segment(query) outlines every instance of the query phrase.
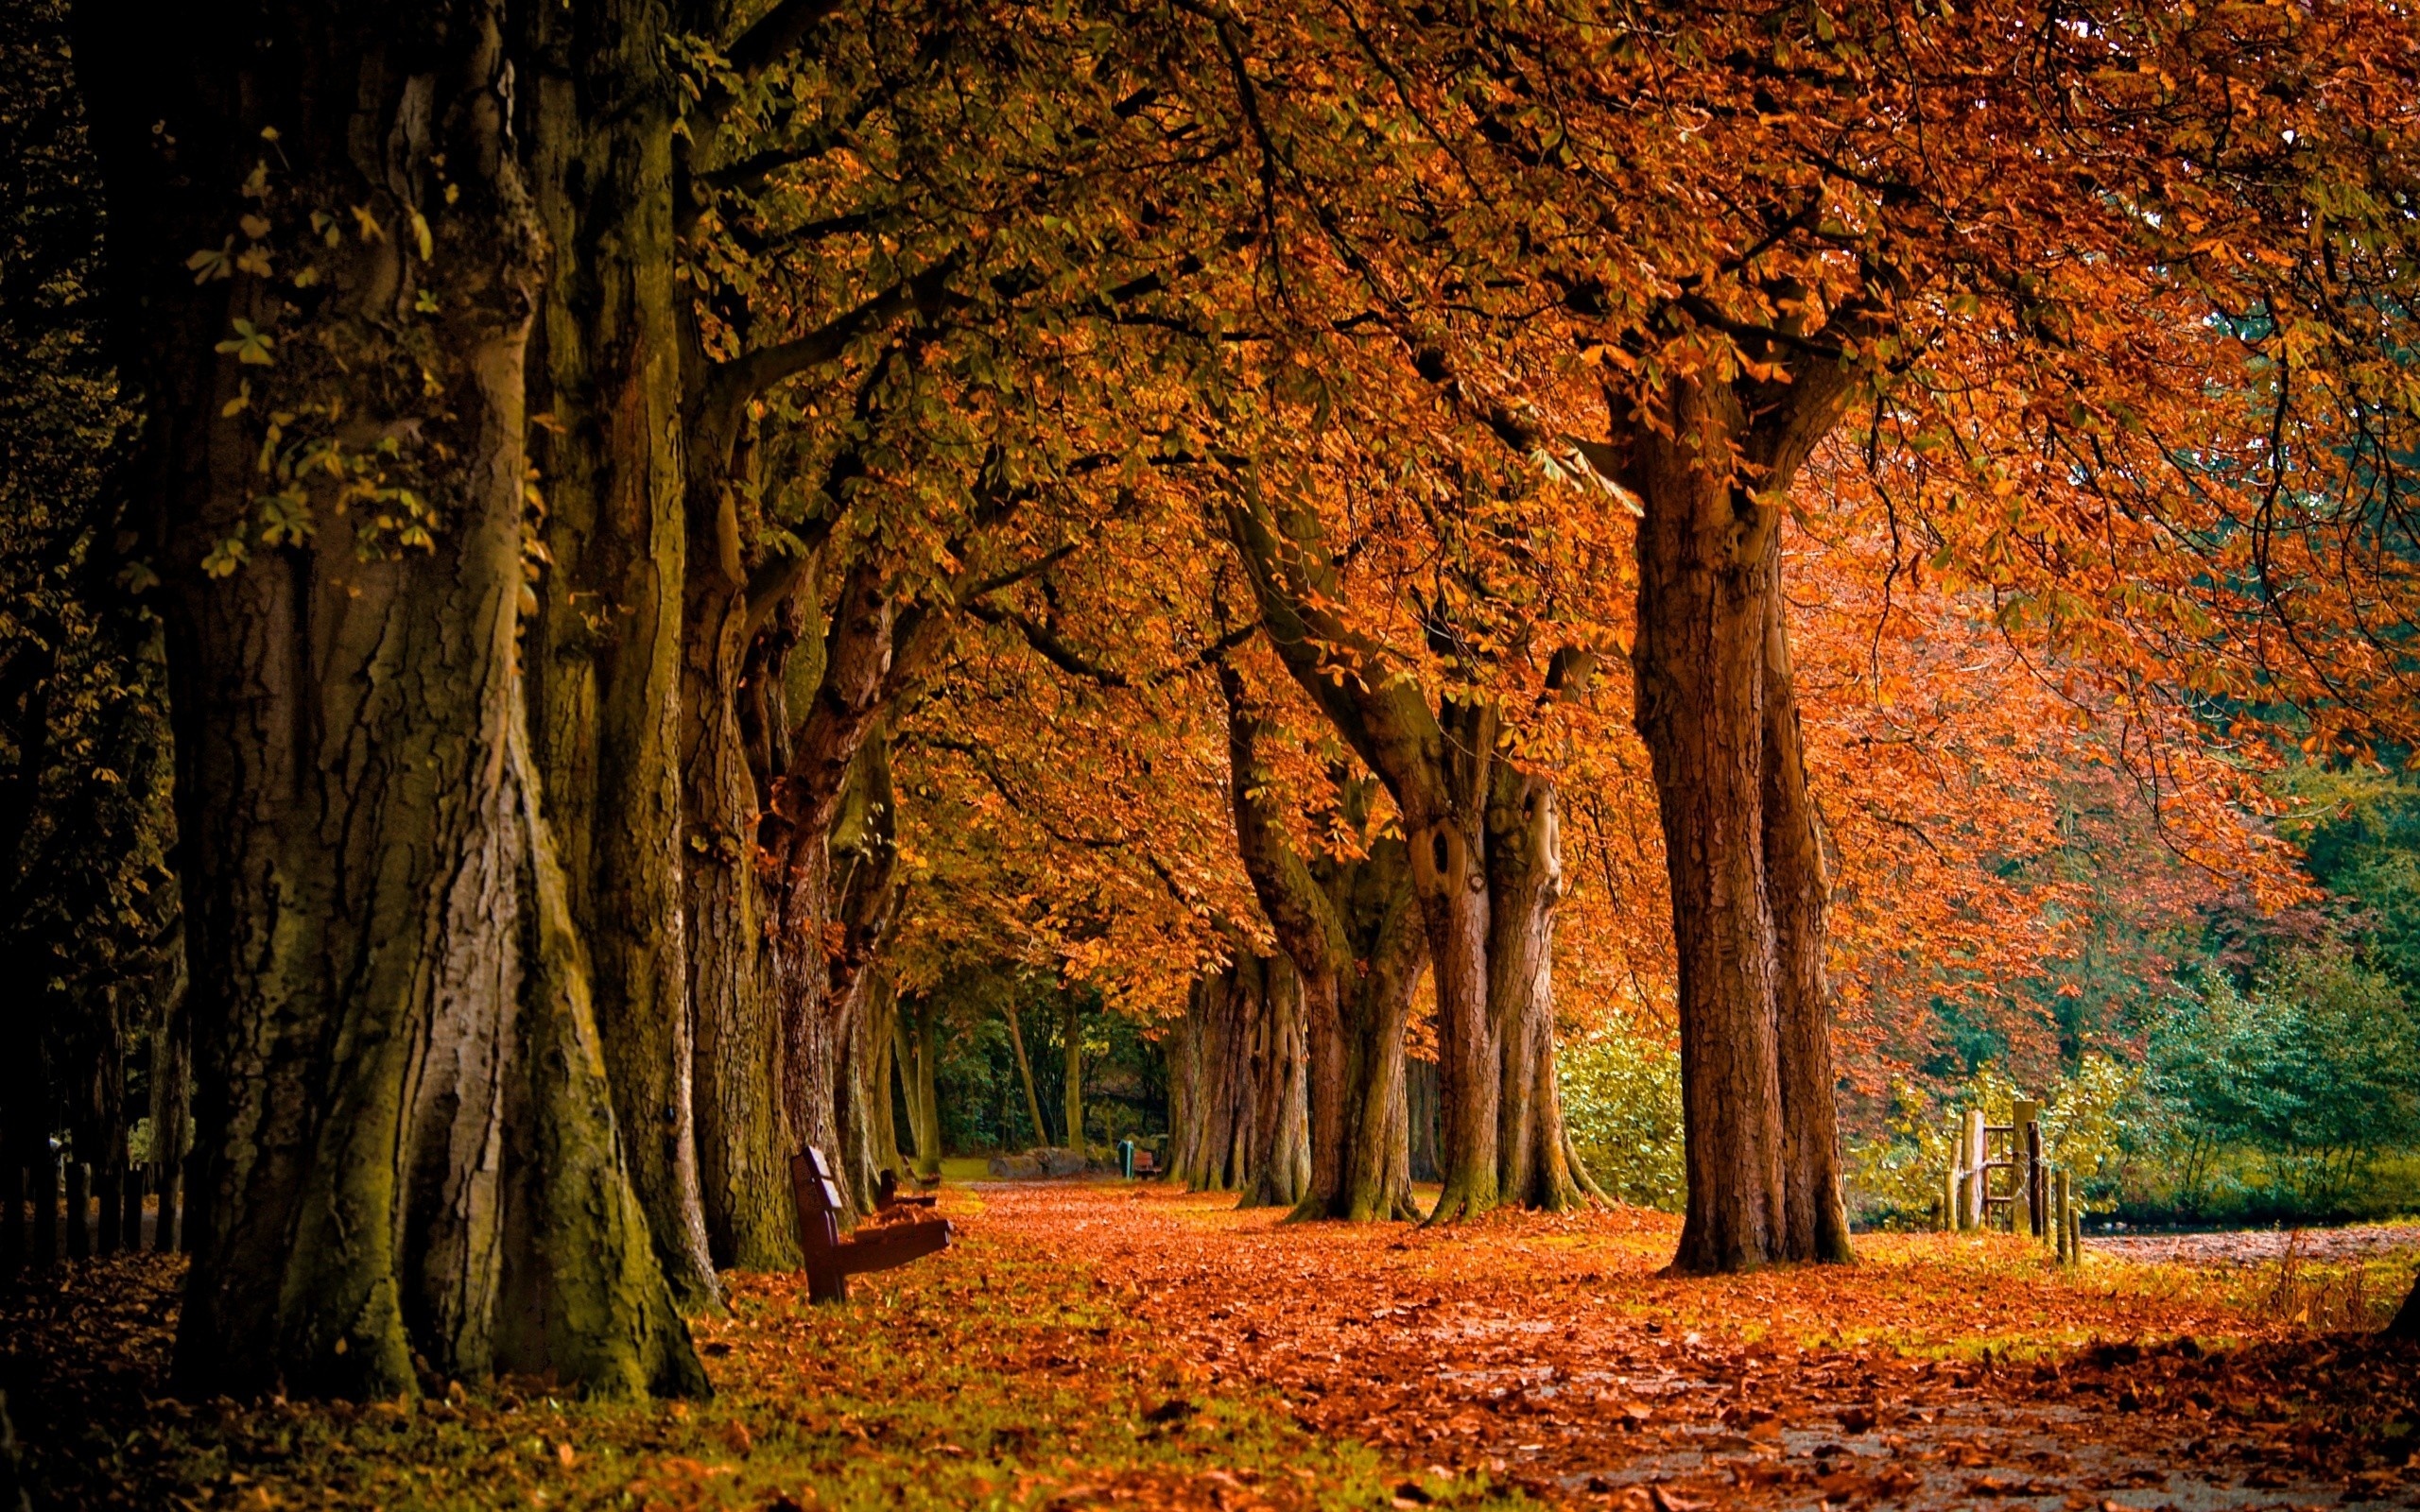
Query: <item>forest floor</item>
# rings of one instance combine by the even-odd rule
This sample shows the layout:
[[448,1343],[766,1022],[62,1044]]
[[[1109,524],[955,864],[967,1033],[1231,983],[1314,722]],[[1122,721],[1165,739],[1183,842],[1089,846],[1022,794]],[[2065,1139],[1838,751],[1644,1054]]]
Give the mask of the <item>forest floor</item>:
[[810,1309],[795,1276],[732,1276],[729,1313],[695,1324],[717,1396],[700,1402],[581,1405],[531,1380],[413,1402],[358,1406],[173,1401],[163,1381],[181,1262],[148,1255],[91,1261],[0,1291],[0,1376],[38,1505],[208,1509],[477,1507],[728,1508],[961,1507],[1617,1507],[1629,1512],[1882,1506],[2116,1512],[2420,1503],[2420,1357],[2366,1337],[2408,1287],[2420,1236],[2335,1258],[2203,1263],[2096,1256],[2069,1271],[2011,1237],[1860,1236],[1860,1264],[1712,1280],[1664,1277],[1676,1220],[1634,1209],[1555,1217],[1507,1214],[1451,1229],[1296,1224],[1153,1184],[951,1184],[942,1199],[961,1238],[945,1255],[857,1282],[851,1306]]

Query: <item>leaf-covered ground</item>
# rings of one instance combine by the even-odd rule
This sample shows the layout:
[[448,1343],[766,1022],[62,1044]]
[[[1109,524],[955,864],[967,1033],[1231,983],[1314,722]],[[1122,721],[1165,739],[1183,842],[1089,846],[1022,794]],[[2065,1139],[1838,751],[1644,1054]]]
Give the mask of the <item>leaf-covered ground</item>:
[[1600,1506],[1674,1512],[1716,1506],[2264,1507],[2420,1500],[2420,1359],[2384,1349],[2346,1325],[2381,1317],[2410,1280],[2412,1249],[2387,1248],[2335,1262],[2190,1267],[2106,1258],[2063,1273],[2019,1240],[1869,1235],[1859,1266],[1713,1280],[1663,1278],[1674,1221],[1633,1210],[1555,1218],[1509,1215],[1454,1230],[1295,1225],[1159,1188],[1071,1183],[949,1188],[943,1199],[962,1236],[948,1255],[868,1281],[849,1308],[810,1309],[790,1276],[734,1277],[731,1313],[697,1325],[718,1394],[712,1401],[624,1407],[572,1403],[533,1381],[406,1404],[346,1406],[174,1402],[161,1395],[178,1263],[147,1257],[94,1262],[0,1296],[0,1375],[41,1505],[212,1508],[343,1507],[1191,1507]]

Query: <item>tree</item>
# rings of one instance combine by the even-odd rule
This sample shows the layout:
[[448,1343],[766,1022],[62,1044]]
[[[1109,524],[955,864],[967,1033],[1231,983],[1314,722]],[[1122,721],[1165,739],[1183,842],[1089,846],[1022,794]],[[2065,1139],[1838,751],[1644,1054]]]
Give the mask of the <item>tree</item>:
[[243,14],[174,9],[79,15],[78,64],[109,185],[112,296],[123,367],[145,395],[145,450],[130,473],[165,593],[197,1062],[198,1227],[177,1370],[189,1389],[393,1395],[438,1377],[546,1370],[598,1395],[705,1387],[629,1177],[579,938],[530,753],[516,634],[524,597],[525,352],[544,296],[540,227],[497,89],[512,66],[502,8],[471,4],[430,12],[302,5]]
[[1420,969],[1420,938],[1408,849],[1400,837],[1379,833],[1373,781],[1334,763],[1326,774],[1334,796],[1326,825],[1328,845],[1356,847],[1359,854],[1317,855],[1307,864],[1297,847],[1266,749],[1279,732],[1253,706],[1241,675],[1229,660],[1219,666],[1219,682],[1228,710],[1232,792],[1238,846],[1261,904],[1294,969],[1307,1026],[1309,1179],[1295,1214],[1362,1221],[1413,1216],[1402,1039]]

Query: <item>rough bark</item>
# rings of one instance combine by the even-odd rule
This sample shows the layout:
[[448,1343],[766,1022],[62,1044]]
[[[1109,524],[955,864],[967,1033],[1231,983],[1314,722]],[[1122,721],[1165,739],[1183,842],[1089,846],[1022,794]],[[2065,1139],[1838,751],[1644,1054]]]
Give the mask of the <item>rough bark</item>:
[[[1475,1216],[1507,1200],[1565,1207],[1584,1192],[1556,1099],[1539,1100],[1553,1085],[1550,957],[1530,944],[1550,938],[1550,919],[1533,916],[1505,935],[1507,947],[1525,953],[1499,971],[1490,964],[1496,919],[1488,810],[1500,767],[1498,713],[1486,700],[1453,697],[1432,710],[1414,678],[1392,662],[1384,647],[1341,621],[1332,610],[1341,591],[1316,516],[1299,507],[1270,506],[1248,480],[1227,503],[1226,524],[1253,587],[1270,641],[1297,682],[1389,790],[1406,834],[1414,893],[1420,904],[1437,998],[1442,1192],[1430,1222]],[[1517,907],[1548,917],[1561,889],[1535,885]],[[1508,1072],[1506,1026],[1519,1030],[1509,1051],[1524,1062]],[[1506,874],[1518,881],[1537,869],[1521,860]],[[1507,1189],[1508,1160],[1523,1176],[1520,1188]],[[1561,1151],[1559,1159],[1535,1159],[1540,1150]],[[1518,826],[1498,839],[1519,843]],[[1508,1157],[1508,1137],[1521,1147]]]
[[1640,503],[1636,719],[1651,755],[1666,841],[1678,954],[1688,1203],[1675,1267],[1694,1271],[1737,1270],[1779,1260],[1847,1258],[1845,1224],[1840,1206],[1829,1045],[1829,998],[1823,973],[1824,876],[1798,736],[1779,591],[1781,501],[1796,471],[1838,413],[1846,386],[1838,363],[1808,356],[1792,375],[1728,383],[1683,377],[1668,385],[1655,423],[1621,419],[1605,459]]
[[1306,1133],[1310,1169],[1294,1216],[1361,1221],[1416,1216],[1409,1191],[1410,1170],[1402,1044],[1422,942],[1407,850],[1400,840],[1370,834],[1369,779],[1335,772],[1334,818],[1363,836],[1368,850],[1358,858],[1322,857],[1307,865],[1293,849],[1261,747],[1272,732],[1248,706],[1240,678],[1222,664],[1219,677],[1229,710],[1230,789],[1240,852],[1254,889],[1300,983],[1306,1061]]
[[[515,644],[522,578],[525,350],[539,300],[540,234],[501,106],[514,72],[499,6],[470,0],[440,7],[90,8],[78,46],[108,176],[125,370],[149,409],[137,482],[165,588],[195,1060],[199,1218],[175,1367],[185,1390],[393,1396],[434,1375],[540,1372],[598,1396],[705,1388],[625,1164],[579,936],[539,795]],[[326,437],[427,503],[427,541],[355,537],[367,509],[341,516],[327,483],[299,481],[316,529],[263,535],[257,413],[239,401],[248,377],[286,404],[342,403]],[[256,209],[285,268],[317,258],[322,293],[297,298],[257,271],[195,284],[171,249],[216,246]],[[307,217],[321,203],[372,217],[326,249]],[[258,195],[238,198],[271,128],[280,149]],[[250,558],[223,576],[201,566],[233,539]],[[238,318],[270,338],[245,349]]]
[[1645,504],[1638,551],[1637,724],[1650,748],[1665,835],[1677,946],[1688,1197],[1676,1267],[1685,1270],[1732,1270],[1758,1265],[1783,1253],[1782,1116],[1774,1013],[1776,967],[1762,851],[1763,653],[1778,507],[1731,481],[1730,446],[1739,423],[1729,391],[1684,380],[1674,385],[1670,437],[1642,426],[1632,444],[1627,483]]
[[1252,1026],[1250,1105],[1252,1140],[1240,1181],[1241,1207],[1296,1207],[1309,1190],[1311,1169],[1305,987],[1289,957],[1282,954],[1260,961],[1264,986],[1258,999],[1262,1009]]
[[683,900],[694,1037],[695,1117],[701,1195],[712,1257],[718,1265],[751,1269],[789,1269],[801,1263],[786,1163],[797,1142],[786,1127],[781,1099],[784,1046],[768,931],[770,907],[752,860],[759,800],[734,696],[745,652],[744,617],[733,612],[737,565],[692,555],[687,577],[683,660]]
[[1500,1057],[1498,1117],[1499,1194],[1508,1202],[1547,1211],[1578,1207],[1594,1191],[1573,1149],[1563,1119],[1555,1063],[1555,1021],[1551,971],[1554,915],[1564,891],[1556,787],[1549,779],[1499,763],[1495,770],[1487,818],[1490,914],[1488,1002]]
[[1763,841],[1776,946],[1777,1044],[1783,1125],[1784,1253],[1834,1263],[1854,1262],[1841,1182],[1831,1029],[1834,1009],[1826,968],[1827,878],[1814,807],[1807,790],[1779,571],[1768,597],[1764,713]]
[[711,1305],[717,1297],[700,1195],[692,1099],[694,1057],[681,874],[681,636],[685,551],[673,271],[671,149],[678,97],[666,62],[664,9],[652,0],[611,0],[602,6],[531,9],[529,101],[532,199],[549,240],[550,266],[529,371],[533,454],[545,507],[541,536],[549,563],[533,583],[538,602],[525,643],[532,739],[575,922],[589,944],[596,1013],[633,1177],[675,1294],[686,1308]]
[[878,1158],[874,1137],[876,1102],[888,1110],[888,1081],[875,1079],[875,1027],[873,1011],[881,956],[900,902],[895,834],[896,795],[891,780],[890,722],[887,715],[876,723],[858,751],[825,844],[835,872],[832,912],[838,928],[837,949],[827,930],[827,1006],[843,1057],[834,1093],[841,1134],[839,1154],[860,1211],[870,1211],[885,1161]]

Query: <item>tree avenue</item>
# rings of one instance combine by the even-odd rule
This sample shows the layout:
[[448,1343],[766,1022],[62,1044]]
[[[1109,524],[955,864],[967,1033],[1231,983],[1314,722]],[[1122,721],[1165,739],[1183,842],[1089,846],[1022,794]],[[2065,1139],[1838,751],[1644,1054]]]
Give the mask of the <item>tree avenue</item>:
[[[1988,872],[2052,801],[2047,786],[1890,779],[1845,751],[1891,677],[1953,690],[1996,656],[2008,680],[1957,718],[2139,788],[2189,861],[2281,891],[2220,747],[2353,759],[2413,744],[2405,461],[2412,454],[2411,21],[2375,5],[1694,9],[844,4],[80,6],[74,67],[106,190],[109,335],[140,436],[123,467],[125,583],[164,625],[197,1174],[178,1374],[194,1390],[386,1397],[513,1371],[611,1396],[704,1390],[683,1317],[719,1306],[718,1270],[797,1266],[787,1159],[818,1147],[857,1215],[886,1169],[940,1168],[941,984],[999,963],[1098,991],[1163,1047],[1176,1177],[1314,1220],[1401,1220],[1433,1142],[1440,1221],[1606,1201],[1565,1122],[1557,1041],[1617,1010],[1676,1030],[1686,1140],[1681,1271],[1849,1260],[1835,1024],[1871,1051],[1887,997],[1947,991],[1942,961],[2052,960],[2051,904],[1943,906],[1935,959],[1887,928],[1891,905]],[[1069,997],[1052,1069],[1008,1008],[1019,1125],[1082,1150],[1088,1048]],[[1958,823],[1886,829],[1919,787]],[[1434,1054],[1434,1125],[1407,1079]]]

